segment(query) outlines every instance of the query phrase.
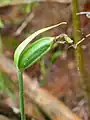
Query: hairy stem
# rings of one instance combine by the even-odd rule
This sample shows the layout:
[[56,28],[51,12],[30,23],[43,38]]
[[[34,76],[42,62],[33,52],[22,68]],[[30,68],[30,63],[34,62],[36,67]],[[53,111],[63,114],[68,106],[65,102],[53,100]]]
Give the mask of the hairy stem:
[[25,120],[24,107],[24,93],[23,80],[23,75],[21,71],[19,70],[18,69],[18,74],[19,86],[19,90],[20,94],[19,92],[20,96],[20,106],[21,116],[21,120]]
[[[84,62],[84,57],[82,51],[81,45],[80,43],[77,47],[77,49],[75,51],[76,58],[77,66],[79,73],[80,73],[82,86],[84,90],[86,99],[87,99],[88,102],[89,114],[90,117],[90,78],[86,70],[85,71]],[[79,15],[76,15],[76,13],[79,13],[78,6],[78,0],[72,0],[72,10],[73,20],[74,34],[74,39],[76,44],[80,41],[81,37],[80,32],[76,31],[79,30],[80,30],[80,24]]]

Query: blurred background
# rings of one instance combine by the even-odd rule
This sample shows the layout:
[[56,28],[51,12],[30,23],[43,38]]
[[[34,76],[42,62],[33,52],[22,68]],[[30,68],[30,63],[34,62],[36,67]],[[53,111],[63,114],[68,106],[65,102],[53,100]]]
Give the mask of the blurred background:
[[[67,34],[69,37],[73,39],[72,13],[72,3],[71,5],[72,0],[0,0],[0,113],[5,117],[6,115],[7,119],[3,118],[2,120],[19,120],[20,118],[19,114],[17,114],[19,110],[19,97],[18,99],[19,92],[18,87],[18,83],[15,66],[13,63],[13,58],[14,52],[18,45],[24,40],[31,34],[40,29],[57,23],[66,21],[68,23],[67,25],[63,25],[48,32],[43,33],[43,34],[38,36],[38,38],[42,37],[43,36],[55,36],[60,34],[63,33]],[[29,79],[28,80],[28,85],[30,81],[32,81],[39,85],[42,88],[46,89],[48,92],[64,102],[70,109],[78,115],[84,120],[88,120],[87,115],[87,108],[86,101],[84,100],[82,87],[80,84],[80,78],[77,72],[74,53],[74,49],[72,47],[68,49],[69,46],[66,44],[61,45],[61,44],[54,48],[48,53],[40,60],[34,65],[30,68],[25,71],[25,75],[27,75]],[[40,119],[42,118],[40,114],[37,113],[37,109],[35,105],[29,98],[29,96],[25,96],[25,112],[27,115],[27,119],[31,119],[32,117],[33,116]],[[90,67],[89,63],[90,57],[90,38],[87,38],[82,44],[83,52],[85,60],[85,67],[87,70],[89,74],[90,71]],[[90,32],[90,19],[85,16],[86,15],[81,15],[80,18],[81,28],[81,32],[85,35],[89,34]],[[80,11],[90,11],[90,1],[88,0],[78,0],[79,2],[79,7]],[[27,81],[24,86],[26,91],[26,89],[28,89]],[[11,111],[14,110],[15,112]]]

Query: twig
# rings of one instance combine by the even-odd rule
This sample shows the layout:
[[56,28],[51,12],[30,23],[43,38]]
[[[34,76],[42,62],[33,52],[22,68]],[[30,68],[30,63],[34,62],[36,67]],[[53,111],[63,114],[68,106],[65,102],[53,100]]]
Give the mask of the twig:
[[83,42],[86,38],[90,37],[90,34],[88,34],[83,38],[77,43],[76,43],[75,47],[76,49],[78,45]]
[[76,49],[78,45],[82,43],[84,41],[85,41],[86,38],[90,37],[90,34],[85,35],[87,36],[83,35],[85,36],[79,41],[75,44],[70,45],[68,48],[68,49],[72,47]]
[[[28,76],[24,73],[23,78],[24,76],[24,84],[25,96],[28,96],[28,99],[31,100],[39,106],[52,120],[82,120],[79,118],[74,114],[60,101],[50,94],[45,89],[41,88],[36,84],[30,80]],[[12,76],[13,73],[14,75],[15,76],[17,75],[15,67],[13,65],[10,60],[5,57],[1,55],[0,56],[0,68],[5,72],[11,76]],[[16,77],[15,79],[13,80],[18,82]]]
[[32,18],[33,20],[34,15],[35,14],[31,13],[29,15],[21,25],[16,31],[14,34],[16,36],[20,35],[23,30],[25,29],[29,22],[31,22]]

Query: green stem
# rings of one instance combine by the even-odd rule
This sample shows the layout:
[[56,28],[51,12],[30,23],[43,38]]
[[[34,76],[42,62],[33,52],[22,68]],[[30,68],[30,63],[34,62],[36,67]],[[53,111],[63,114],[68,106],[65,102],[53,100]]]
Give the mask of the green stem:
[[[90,78],[85,68],[84,63],[84,57],[82,51],[81,45],[80,43],[77,47],[77,49],[75,51],[77,66],[77,67],[79,71],[81,78],[82,86],[84,90],[86,99],[87,99],[88,102],[89,114],[90,117]],[[78,0],[72,0],[72,9],[73,21],[74,33],[74,37],[75,43],[78,43],[80,41],[81,37],[80,32],[76,31],[79,30],[80,30],[80,20],[78,15],[75,14],[78,13],[79,13],[78,4]]]
[[21,120],[25,120],[24,107],[24,93],[23,80],[23,75],[21,71],[19,70],[18,69],[18,74],[19,86],[19,90],[20,94],[19,92],[20,96],[20,106],[21,116]]
[[2,53],[3,52],[2,47],[2,39],[0,35],[0,53]]

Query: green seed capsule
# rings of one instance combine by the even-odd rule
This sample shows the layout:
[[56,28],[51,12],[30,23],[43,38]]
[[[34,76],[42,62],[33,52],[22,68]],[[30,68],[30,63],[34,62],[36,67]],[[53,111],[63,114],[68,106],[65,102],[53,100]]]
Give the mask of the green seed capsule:
[[20,58],[19,62],[18,67],[20,70],[24,70],[32,65],[37,61],[45,54],[51,49],[54,42],[54,37],[45,37],[43,38],[42,38],[36,41],[27,47],[23,52],[20,57]]
[[46,53],[50,50],[53,43],[54,43],[54,39],[56,38],[52,37],[47,37],[39,40],[35,42],[30,45],[28,44],[40,34],[44,32],[52,29],[64,24],[66,24],[66,22],[63,22],[52,26],[41,29],[37,31],[31,35],[24,41],[19,45],[14,54],[14,62],[16,66],[19,70],[24,70],[29,67],[33,64]]

